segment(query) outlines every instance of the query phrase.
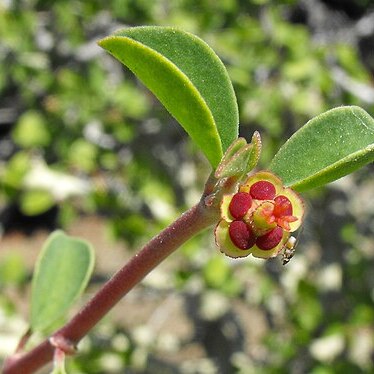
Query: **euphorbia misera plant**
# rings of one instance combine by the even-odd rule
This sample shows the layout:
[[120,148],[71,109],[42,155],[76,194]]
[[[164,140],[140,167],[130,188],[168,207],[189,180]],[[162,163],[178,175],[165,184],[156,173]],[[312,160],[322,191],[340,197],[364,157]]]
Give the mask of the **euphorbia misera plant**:
[[[46,243],[33,280],[32,310],[36,311],[16,354],[5,362],[4,374],[32,373],[55,357],[56,372],[63,372],[64,355],[74,353],[76,344],[101,320],[116,303],[157,265],[190,238],[204,229],[215,225],[216,242],[221,252],[231,257],[253,256],[268,259],[284,252],[284,263],[288,262],[294,241],[291,235],[302,225],[305,218],[305,207],[299,192],[323,185],[348,174],[374,160],[374,119],[359,107],[342,107],[333,109],[314,118],[296,132],[280,149],[266,169],[262,171],[255,170],[261,151],[261,139],[259,133],[255,131],[250,143],[238,136],[239,113],[233,87],[224,66],[212,49],[196,36],[174,28],[164,27],[138,27],[123,30],[100,41],[99,45],[125,64],[155,95],[186,131],[208,159],[212,169],[199,202],[147,243],[141,251],[119,270],[87,304],[71,320],[32,350],[21,352],[30,334],[54,324],[59,317],[61,309],[66,310],[82,289],[93,266],[83,242],[67,238],[64,234],[57,233]],[[63,283],[57,288],[55,271],[44,271],[57,262],[55,252],[61,241],[66,245],[80,246],[81,256],[74,251],[74,262],[79,258],[85,265],[82,276],[76,276],[72,296],[66,295]],[[45,286],[56,283],[54,298],[59,300],[59,308],[51,308],[40,295]],[[70,261],[67,255],[63,261]]]

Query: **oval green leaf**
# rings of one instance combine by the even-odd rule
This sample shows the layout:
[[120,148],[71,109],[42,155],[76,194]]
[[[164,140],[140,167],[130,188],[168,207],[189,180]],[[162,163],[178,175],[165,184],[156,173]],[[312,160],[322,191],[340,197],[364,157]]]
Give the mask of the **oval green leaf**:
[[238,126],[239,120],[237,102],[233,88],[224,65],[212,49],[201,39],[189,33],[170,27],[146,26],[126,29],[101,40],[98,44],[105,49],[130,69],[155,95],[171,114],[182,126],[192,139],[204,153],[213,167],[217,166],[224,152],[238,136]]
[[282,178],[285,185],[299,191],[303,191],[326,184],[342,177],[356,170],[365,165],[374,161],[374,120],[369,114],[359,107],[352,106],[348,107],[341,107],[330,110],[312,119],[292,136],[280,149],[271,162],[270,170]]
[[68,236],[61,231],[56,231],[49,236],[45,243],[39,256],[36,265],[32,283],[31,312],[31,319],[30,324],[33,331],[45,331],[64,315],[74,302],[81,294],[85,288],[93,271],[94,263],[94,252],[90,244],[83,240]]
[[23,213],[28,216],[33,216],[44,213],[54,205],[55,201],[48,191],[38,190],[31,190],[25,191],[20,195],[20,208]]

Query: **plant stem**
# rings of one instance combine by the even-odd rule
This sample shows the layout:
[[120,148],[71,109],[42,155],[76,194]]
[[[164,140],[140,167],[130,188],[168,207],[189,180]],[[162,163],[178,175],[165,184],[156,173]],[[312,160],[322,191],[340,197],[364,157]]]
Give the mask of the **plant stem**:
[[[218,214],[215,208],[207,207],[203,197],[200,202],[182,215],[173,223],[156,236],[106,283],[90,301],[63,327],[52,335],[74,346],[103,318],[118,301],[162,261],[185,242],[199,232],[218,221]],[[6,360],[4,367],[3,374],[28,374],[34,372],[52,360],[55,348],[51,343],[49,338],[30,351],[22,354],[17,353]]]

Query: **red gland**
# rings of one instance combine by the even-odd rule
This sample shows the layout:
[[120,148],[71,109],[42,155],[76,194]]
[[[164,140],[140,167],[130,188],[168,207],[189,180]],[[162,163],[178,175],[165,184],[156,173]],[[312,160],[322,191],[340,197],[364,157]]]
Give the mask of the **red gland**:
[[229,210],[231,214],[234,219],[239,219],[243,218],[252,205],[252,199],[250,195],[250,194],[243,192],[239,192],[234,195],[231,201],[229,206]]
[[285,196],[282,195],[275,197],[274,202],[275,202],[273,214],[277,223],[277,225],[281,227],[287,231],[290,231],[291,227],[289,223],[297,221],[297,217],[292,216],[293,210],[291,201]]
[[257,247],[263,250],[270,250],[277,246],[280,242],[283,236],[283,230],[281,227],[277,227],[272,230],[266,234],[257,238],[256,243]]
[[290,216],[292,215],[293,211],[292,205],[290,200],[285,196],[281,195],[278,195],[274,200],[275,204],[273,213],[275,217]]
[[275,187],[271,182],[265,181],[259,181],[255,183],[250,187],[250,194],[254,199],[263,200],[270,200],[274,199],[276,192]]
[[256,238],[250,227],[242,221],[233,221],[229,227],[229,234],[232,241],[235,246],[242,250],[246,250],[252,247],[256,243]]

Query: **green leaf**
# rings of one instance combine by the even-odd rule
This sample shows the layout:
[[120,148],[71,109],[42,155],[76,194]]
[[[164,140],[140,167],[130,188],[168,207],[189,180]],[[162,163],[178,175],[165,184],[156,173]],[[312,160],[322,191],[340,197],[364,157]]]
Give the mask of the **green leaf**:
[[47,125],[44,118],[38,111],[30,110],[22,115],[19,119],[12,133],[13,138],[16,143],[22,147],[27,148],[32,147],[45,146],[50,143],[50,136]]
[[48,191],[40,190],[29,190],[31,191],[26,191],[21,194],[20,199],[20,206],[21,210],[25,215],[32,216],[40,214],[45,212],[52,207],[55,203],[55,201]]
[[56,231],[49,236],[45,243],[37,261],[32,284],[31,313],[31,327],[33,331],[45,331],[58,320],[61,316],[65,315],[68,309],[84,290],[92,273],[94,264],[94,253],[90,244],[83,240],[68,236],[61,231]]
[[70,147],[70,151],[67,157],[69,161],[74,167],[74,168],[78,168],[83,170],[88,173],[93,171],[97,166],[97,157],[98,151],[97,147],[93,144],[81,138],[73,141]]
[[5,257],[1,259],[0,264],[0,289],[4,285],[14,285],[18,286],[25,282],[27,278],[27,271],[26,266],[24,262],[24,258],[19,254],[15,252],[10,252],[9,254],[5,255]]
[[2,182],[7,186],[17,189],[21,187],[23,181],[26,174],[28,173],[31,166],[30,157],[28,153],[23,151],[19,151],[13,155],[11,159],[6,163],[5,168],[4,174],[2,176]]
[[232,85],[224,65],[211,48],[199,38],[189,33],[170,27],[145,26],[125,29],[100,41],[100,45],[130,69],[156,96],[166,108],[177,120],[205,154],[214,169],[217,166],[223,154],[230,145],[238,136],[238,108]]
[[303,191],[326,184],[342,177],[356,170],[365,165],[374,161],[374,119],[362,109],[354,106],[336,108],[326,112],[312,119],[292,136],[280,149],[271,162],[270,169],[282,179],[285,185],[299,191]]

